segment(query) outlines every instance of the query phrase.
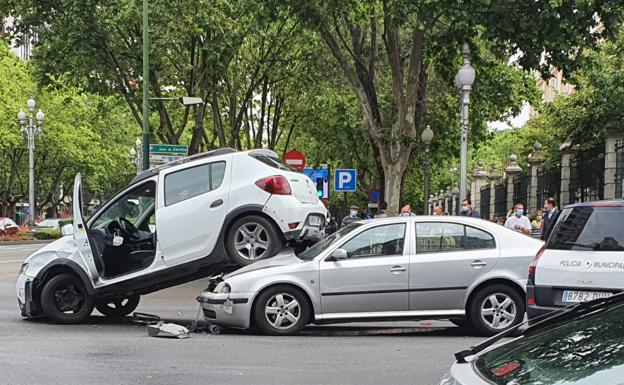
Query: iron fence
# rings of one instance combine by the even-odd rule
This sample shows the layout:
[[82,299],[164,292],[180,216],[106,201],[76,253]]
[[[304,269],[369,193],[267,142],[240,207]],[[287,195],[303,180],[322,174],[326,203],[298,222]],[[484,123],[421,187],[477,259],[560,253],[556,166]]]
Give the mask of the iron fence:
[[615,151],[616,153],[616,176],[615,174],[616,182],[616,187],[615,185],[616,193],[616,198],[624,198],[624,139],[619,139],[616,143]]
[[561,183],[561,169],[559,166],[550,169],[546,169],[538,171],[537,178],[537,203],[540,208],[549,197],[553,198],[558,202],[560,202]]
[[585,202],[604,199],[604,151],[602,147],[598,147],[593,149],[577,153],[573,158],[571,168],[570,193],[570,198],[568,203]]
[[506,218],[507,213],[508,209],[507,198],[507,184],[503,182],[503,183],[495,185],[495,217],[496,219],[501,218]]
[[488,185],[481,187],[480,192],[480,212],[481,218],[486,219],[490,219],[490,203],[491,191],[489,183]]
[[512,204],[522,203],[524,206],[527,213],[535,208],[531,208],[528,206],[529,200],[529,196],[530,174],[526,172],[523,172],[518,174],[513,177],[513,184],[514,188],[513,193],[513,200]]

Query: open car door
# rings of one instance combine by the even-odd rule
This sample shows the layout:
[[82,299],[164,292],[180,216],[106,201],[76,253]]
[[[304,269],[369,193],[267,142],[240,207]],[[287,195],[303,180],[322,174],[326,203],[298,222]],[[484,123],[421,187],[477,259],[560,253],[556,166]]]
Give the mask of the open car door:
[[79,172],[75,178],[73,194],[73,235],[77,248],[86,267],[88,275],[93,282],[97,281],[98,277],[98,273],[93,254],[86,225],[82,213],[82,194],[81,175]]

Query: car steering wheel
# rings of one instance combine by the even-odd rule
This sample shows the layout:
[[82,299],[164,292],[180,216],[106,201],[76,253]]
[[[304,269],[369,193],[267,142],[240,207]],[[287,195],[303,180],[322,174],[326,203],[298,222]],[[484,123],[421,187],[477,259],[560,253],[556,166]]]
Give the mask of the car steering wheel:
[[131,222],[127,219],[123,217],[119,217],[118,221],[120,229],[123,234],[124,235],[132,239],[133,239],[137,240],[141,238],[140,232],[136,226]]

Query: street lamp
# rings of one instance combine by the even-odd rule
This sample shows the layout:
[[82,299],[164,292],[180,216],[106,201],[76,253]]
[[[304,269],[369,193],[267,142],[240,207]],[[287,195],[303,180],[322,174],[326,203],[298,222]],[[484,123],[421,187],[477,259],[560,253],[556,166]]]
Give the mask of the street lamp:
[[[29,159],[29,225],[34,227],[36,206],[35,197],[34,168],[34,157],[35,141],[36,135],[42,133],[44,117],[44,113],[40,110],[33,116],[35,110],[36,104],[35,100],[31,98],[27,102],[27,106],[29,111],[28,116],[28,122],[26,119],[27,117],[25,112],[21,108],[17,115],[20,125],[20,132],[24,134],[28,141]],[[37,120],[37,125],[33,124],[35,119]]]
[[142,144],[141,140],[137,138],[135,142],[135,147],[131,147],[129,151],[130,156],[132,161],[135,166],[137,175],[141,173],[143,169],[143,151]]
[[461,132],[460,163],[460,198],[464,199],[468,196],[467,187],[467,142],[468,132],[469,112],[468,108],[469,104],[469,95],[475,80],[476,73],[474,69],[470,64],[469,59],[470,50],[468,44],[464,43],[462,48],[463,64],[459,70],[455,78],[455,84],[461,91],[462,96],[461,101]]
[[421,133],[421,138],[425,145],[425,158],[424,181],[424,191],[423,195],[424,209],[424,213],[428,213],[428,205],[427,198],[429,195],[429,178],[430,156],[430,147],[434,134],[429,125],[427,125],[425,130]]

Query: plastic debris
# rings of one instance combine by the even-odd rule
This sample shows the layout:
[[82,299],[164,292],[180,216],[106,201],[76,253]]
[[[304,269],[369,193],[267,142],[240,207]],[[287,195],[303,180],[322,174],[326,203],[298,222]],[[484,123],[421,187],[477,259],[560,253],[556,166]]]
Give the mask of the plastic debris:
[[159,323],[151,324],[147,325],[147,331],[149,336],[156,337],[164,337],[173,338],[184,339],[189,337],[189,330],[185,327],[177,324],[171,323],[166,323],[162,321],[157,322]]

